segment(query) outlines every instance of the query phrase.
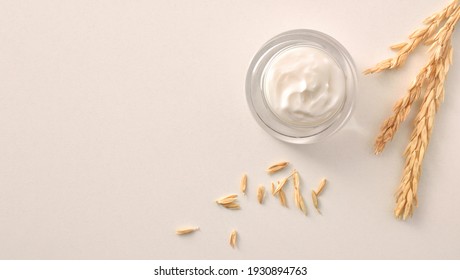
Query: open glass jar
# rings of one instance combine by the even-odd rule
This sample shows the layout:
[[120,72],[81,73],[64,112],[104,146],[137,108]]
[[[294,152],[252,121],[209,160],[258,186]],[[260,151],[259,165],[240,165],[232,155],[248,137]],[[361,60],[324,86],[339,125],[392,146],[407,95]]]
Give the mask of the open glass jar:
[[353,107],[357,82],[355,66],[350,55],[342,45],[330,36],[314,30],[299,29],[286,32],[278,35],[264,44],[254,57],[250,65],[246,79],[246,95],[249,107],[256,121],[271,135],[283,141],[292,143],[303,144],[318,142],[330,136],[340,129],[350,117]]

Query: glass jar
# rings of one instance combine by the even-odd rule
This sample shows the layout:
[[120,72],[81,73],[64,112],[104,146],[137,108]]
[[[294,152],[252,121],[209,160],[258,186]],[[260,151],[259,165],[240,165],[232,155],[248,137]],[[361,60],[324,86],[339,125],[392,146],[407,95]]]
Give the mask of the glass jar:
[[336,132],[346,123],[352,112],[357,84],[356,70],[351,56],[341,44],[331,37],[318,31],[302,29],[285,32],[276,36],[263,45],[254,57],[247,72],[246,83],[246,95],[248,104],[254,117],[261,127],[276,138],[289,143],[304,144],[322,141]]

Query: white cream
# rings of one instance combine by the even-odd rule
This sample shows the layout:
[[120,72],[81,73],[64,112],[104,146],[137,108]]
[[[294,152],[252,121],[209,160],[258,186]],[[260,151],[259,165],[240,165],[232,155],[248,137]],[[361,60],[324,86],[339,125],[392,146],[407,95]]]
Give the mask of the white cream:
[[278,54],[269,62],[265,71],[263,83],[263,89],[265,97],[273,113],[282,121],[296,125],[305,126],[314,126],[325,122],[335,115],[341,108],[345,100],[346,90],[346,79],[344,73],[334,60],[328,54],[321,50],[309,46],[299,45],[283,50]]

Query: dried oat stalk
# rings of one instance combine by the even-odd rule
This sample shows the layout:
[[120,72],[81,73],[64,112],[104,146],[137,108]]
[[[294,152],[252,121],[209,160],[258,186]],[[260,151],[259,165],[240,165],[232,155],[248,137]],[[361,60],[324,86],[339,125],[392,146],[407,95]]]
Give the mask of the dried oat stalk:
[[176,232],[177,235],[184,235],[192,233],[200,229],[198,228],[200,227],[189,227],[185,228],[177,229]]
[[216,203],[228,209],[235,210],[239,210],[240,208],[240,206],[237,200],[238,195],[237,194],[234,194],[223,197],[222,197],[216,200]]
[[283,169],[287,166],[288,166],[289,162],[279,162],[272,165],[267,168],[266,172],[271,174]]
[[404,220],[412,216],[414,211],[418,204],[417,193],[423,159],[432,133],[435,115],[444,97],[444,85],[449,68],[452,62],[452,52],[451,39],[454,28],[460,17],[460,8],[456,0],[441,11],[432,15],[424,21],[425,26],[414,32],[406,43],[398,44],[392,48],[398,51],[395,57],[384,61],[365,71],[366,74],[373,73],[401,66],[415,47],[421,43],[429,45],[429,61],[420,71],[415,78],[406,95],[395,104],[392,115],[383,122],[380,132],[376,140],[374,149],[376,154],[381,153],[388,142],[392,140],[400,125],[407,117],[415,101],[423,96],[421,106],[415,118],[412,135],[404,154],[406,160],[401,181],[396,194],[396,206],[394,212],[396,217]]
[[262,205],[263,201],[265,194],[265,190],[264,186],[260,185],[257,190],[257,198],[260,205],[261,203]]
[[245,173],[242,177],[240,185],[240,189],[243,194],[246,194],[247,184],[247,176]]
[[237,244],[237,238],[238,234],[236,230],[233,230],[230,235],[229,243],[232,248],[236,248]]
[[438,105],[444,94],[444,90],[443,86],[450,63],[450,54],[452,51],[450,39],[442,45],[437,48],[442,53],[432,75],[429,76],[430,81],[427,86],[427,92],[422,102],[421,109],[417,115],[415,121],[415,127],[412,133],[411,139],[406,149],[405,154],[406,160],[402,179],[399,187],[396,193],[396,207],[394,213],[396,217],[404,219],[413,215],[414,208],[417,207],[418,201],[417,196],[417,192],[423,159],[431,136],[434,120]]

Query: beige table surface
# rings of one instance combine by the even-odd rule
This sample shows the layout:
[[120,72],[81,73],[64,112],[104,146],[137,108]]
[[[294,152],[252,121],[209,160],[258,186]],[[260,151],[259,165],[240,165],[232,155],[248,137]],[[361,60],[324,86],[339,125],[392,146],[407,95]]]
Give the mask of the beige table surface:
[[[351,53],[360,71],[391,55],[388,46],[403,40],[431,13],[441,9],[448,1],[429,0],[385,1],[308,1],[0,1],[0,259],[341,259],[460,259],[459,118],[460,114],[460,33],[454,36],[454,65],[449,74],[446,86],[446,99],[436,119],[434,134],[426,156],[419,192],[419,206],[412,220],[402,223],[393,218],[393,194],[400,178],[403,165],[402,152],[409,137],[411,124],[405,125],[385,152],[379,158],[372,153],[373,141],[382,120],[387,117],[395,100],[403,94],[414,76],[427,59],[422,49],[413,56],[403,70],[374,76],[359,75],[359,92],[353,117],[342,130],[327,142],[302,146],[283,143],[267,135],[253,119],[246,103],[244,88],[246,70],[253,55],[264,42],[277,34],[291,29],[306,28],[322,31],[338,39]],[[302,216],[292,203],[292,186],[287,189],[290,209],[284,209],[270,196],[262,207],[256,203],[255,186],[274,180],[263,171],[267,165],[278,160],[288,160],[300,171],[305,197],[324,175],[331,181],[321,198],[322,216],[317,214],[308,198],[309,217]],[[249,176],[249,195],[241,199],[242,210],[233,212],[217,207],[213,200],[221,195],[238,191],[240,176],[245,171]],[[183,238],[174,234],[176,227],[198,225],[202,231]],[[233,251],[228,244],[229,232],[235,228],[240,232],[239,248]]]

